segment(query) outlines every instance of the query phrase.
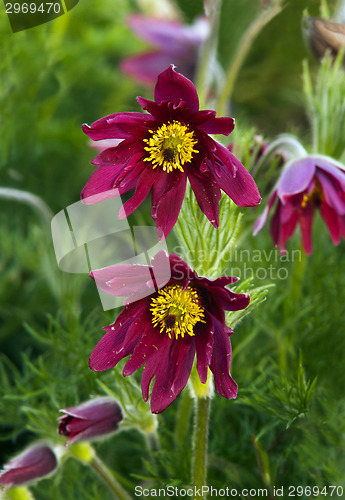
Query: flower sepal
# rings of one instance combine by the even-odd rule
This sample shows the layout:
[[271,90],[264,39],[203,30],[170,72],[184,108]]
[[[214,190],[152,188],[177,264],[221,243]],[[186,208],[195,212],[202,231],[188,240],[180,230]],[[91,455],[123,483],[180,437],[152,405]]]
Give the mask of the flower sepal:
[[28,487],[22,486],[16,486],[18,487],[13,487],[9,488],[6,492],[1,495],[1,492],[0,495],[0,499],[3,500],[34,500],[34,497]]
[[212,398],[214,394],[214,386],[213,377],[211,372],[208,368],[207,375],[207,379],[205,383],[202,383],[196,368],[195,362],[191,371],[189,382],[191,394],[193,398]]
[[90,464],[93,460],[95,456],[95,452],[93,448],[90,443],[86,442],[79,442],[77,443],[71,444],[68,448],[68,453],[74,458],[85,464]]

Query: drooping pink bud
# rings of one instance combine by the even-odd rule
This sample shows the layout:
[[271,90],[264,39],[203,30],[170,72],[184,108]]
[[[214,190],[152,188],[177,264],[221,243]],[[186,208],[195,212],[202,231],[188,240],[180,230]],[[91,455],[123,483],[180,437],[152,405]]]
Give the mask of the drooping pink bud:
[[5,488],[13,485],[18,485],[36,480],[52,473],[56,468],[58,463],[55,455],[51,448],[45,444],[35,444],[26,449],[20,454],[4,465],[4,469],[0,474],[0,482]]
[[110,435],[118,429],[118,425],[123,418],[121,409],[118,403],[113,399],[109,397],[99,397],[72,407],[60,410],[64,415],[59,418],[60,421],[58,430],[60,434],[68,437],[67,444],[69,444],[80,441],[87,441],[104,436]]

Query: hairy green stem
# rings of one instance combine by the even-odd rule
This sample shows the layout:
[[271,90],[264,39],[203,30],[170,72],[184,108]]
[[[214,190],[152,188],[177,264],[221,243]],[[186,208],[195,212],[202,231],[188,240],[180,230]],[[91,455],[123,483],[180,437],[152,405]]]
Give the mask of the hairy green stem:
[[240,42],[239,47],[231,63],[226,76],[226,81],[219,99],[217,111],[217,116],[222,116],[226,114],[227,110],[227,103],[231,98],[232,93],[237,76],[254,41],[265,25],[273,19],[282,9],[279,0],[275,5],[270,8],[263,10],[255,20],[253,21],[244,34]]
[[[192,467],[193,487],[201,492],[203,486],[206,486],[207,474],[207,456],[208,434],[208,425],[210,406],[210,397],[197,397],[195,401],[195,417],[194,438],[193,461]],[[205,499],[205,495],[199,497]]]
[[122,500],[131,500],[131,496],[127,493],[121,485],[116,479],[104,463],[95,455],[94,455],[89,463],[90,467],[95,471],[108,487],[114,494],[115,498]]

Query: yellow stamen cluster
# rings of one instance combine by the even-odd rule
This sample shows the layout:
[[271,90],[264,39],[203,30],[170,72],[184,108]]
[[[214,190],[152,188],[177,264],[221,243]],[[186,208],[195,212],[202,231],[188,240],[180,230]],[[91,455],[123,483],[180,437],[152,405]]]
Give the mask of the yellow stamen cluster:
[[204,317],[204,307],[200,304],[200,300],[197,291],[189,287],[184,291],[182,286],[177,284],[167,286],[158,291],[158,297],[154,298],[151,302],[152,322],[153,326],[160,326],[160,332],[166,332],[171,339],[173,335],[177,339],[179,334],[183,338],[186,333],[191,336],[195,335],[193,329],[197,322],[205,323]]
[[144,141],[148,145],[144,148],[150,155],[143,160],[152,163],[154,169],[160,165],[165,172],[172,172],[175,168],[184,173],[183,165],[191,161],[194,153],[200,152],[193,147],[198,143],[194,138],[194,132],[188,132],[188,128],[178,121],[174,120],[163,125],[156,130],[148,130],[153,135]]
[[311,202],[316,203],[324,200],[324,197],[322,187],[318,179],[316,177],[315,179],[315,186],[309,194],[305,194],[303,195],[303,199],[301,205],[302,208],[304,208]]

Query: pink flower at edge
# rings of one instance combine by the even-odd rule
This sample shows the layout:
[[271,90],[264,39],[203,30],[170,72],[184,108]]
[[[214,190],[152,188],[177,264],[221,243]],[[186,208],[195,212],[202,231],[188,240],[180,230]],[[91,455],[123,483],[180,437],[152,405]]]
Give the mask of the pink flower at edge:
[[274,243],[284,252],[286,243],[293,234],[298,223],[300,225],[303,247],[306,254],[312,254],[312,227],[315,209],[319,209],[327,226],[334,244],[338,245],[341,238],[345,239],[345,171],[338,167],[331,158],[310,155],[289,163],[282,173],[263,213],[256,221],[254,227],[254,235],[262,229],[275,202],[277,200],[276,208],[271,221],[271,233]]
[[58,430],[60,434],[68,437],[67,444],[70,444],[81,441],[88,441],[109,435],[113,433],[118,429],[118,424],[123,420],[121,408],[116,401],[109,397],[98,397],[75,406],[59,410],[65,415],[58,418],[60,422]]
[[58,463],[55,455],[51,448],[44,444],[34,444],[4,465],[4,469],[0,473],[0,483],[4,488],[16,485],[20,485],[29,482],[33,482],[52,473],[57,467]]
[[[216,391],[225,398],[236,398],[238,387],[230,375],[231,350],[230,335],[234,332],[226,326],[224,310],[233,311],[245,309],[249,303],[250,297],[246,294],[237,294],[225,287],[238,279],[233,277],[223,277],[213,280],[200,277],[180,258],[174,254],[167,255],[164,251],[160,251],[151,262],[151,267],[120,265],[93,271],[91,275],[102,289],[118,295],[125,295],[121,290],[124,286],[129,297],[143,291],[143,287],[148,286],[146,297],[127,304],[114,323],[103,328],[107,332],[97,344],[90,357],[89,364],[91,369],[98,372],[112,368],[125,357],[130,356],[125,365],[123,375],[128,376],[145,365],[141,380],[142,391],[144,400],[148,400],[151,381],[155,378],[151,395],[151,412],[160,413],[171,404],[187,384],[195,357],[197,369],[201,383],[206,383],[208,368],[213,372]],[[151,282],[146,281],[148,275],[161,278],[166,275],[166,263],[170,266],[171,276],[164,286],[152,293]]]
[[151,85],[155,84],[158,75],[173,63],[178,67],[180,72],[193,81],[195,75],[199,51],[209,32],[209,24],[207,18],[202,17],[195,20],[192,25],[184,25],[177,21],[168,21],[136,14],[130,16],[128,20],[129,27],[141,38],[153,44],[153,48],[140,54],[130,56],[124,59],[121,64],[121,69],[143,83]]
[[209,134],[218,134],[229,135],[234,127],[234,118],[216,118],[216,111],[206,110],[200,111],[197,92],[192,82],[170,67],[159,75],[155,90],[155,102],[139,97],[138,102],[148,113],[131,112],[127,113],[116,113],[97,120],[90,126],[84,125],[83,130],[92,140],[123,139],[119,145],[101,152],[92,162],[98,167],[85,186],[81,194],[84,204],[90,204],[123,194],[135,188],[135,194],[122,207],[119,217],[124,218],[134,212],[152,191],[152,209],[151,214],[156,224],[160,239],[167,237],[177,220],[184,196],[188,179],[202,211],[217,229],[219,222],[219,202],[222,190],[239,206],[254,206],[260,203],[261,198],[254,180],[237,158],[227,149],[212,138]]

